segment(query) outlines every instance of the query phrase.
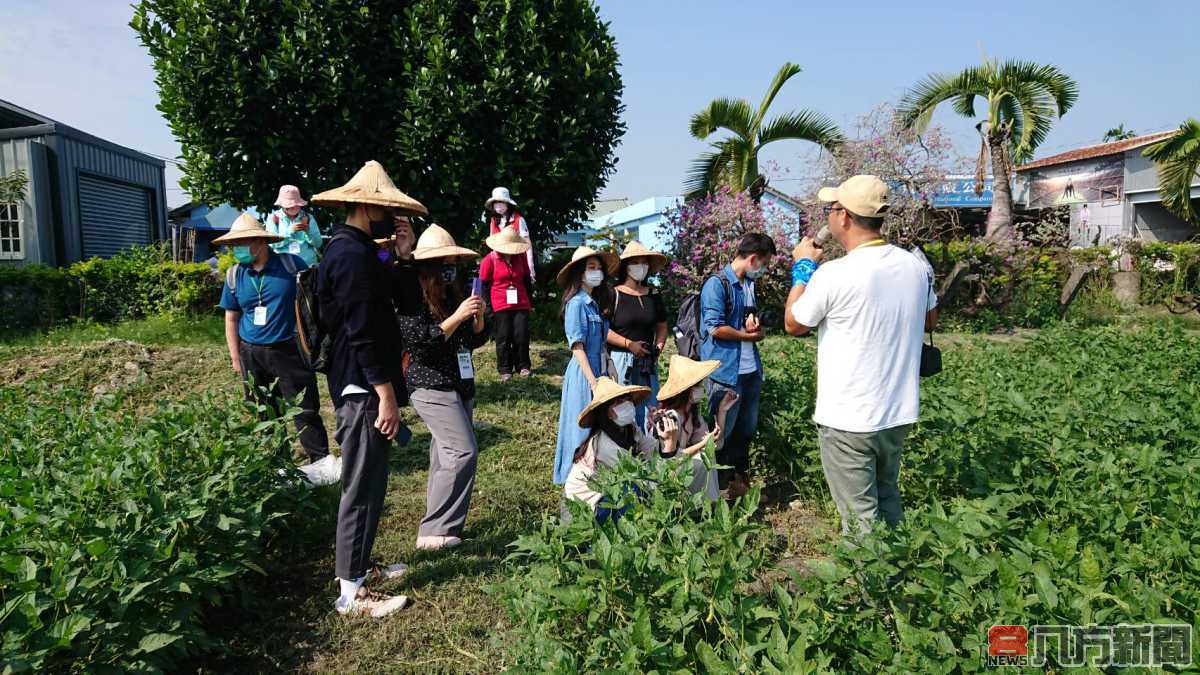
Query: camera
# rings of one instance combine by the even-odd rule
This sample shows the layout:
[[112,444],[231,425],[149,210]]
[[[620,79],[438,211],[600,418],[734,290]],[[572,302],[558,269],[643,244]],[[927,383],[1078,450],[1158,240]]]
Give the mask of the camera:
[[669,409],[658,409],[651,412],[651,423],[654,434],[657,438],[663,439],[666,435],[665,429],[667,419],[673,420],[677,427],[680,423],[680,419],[677,411]]

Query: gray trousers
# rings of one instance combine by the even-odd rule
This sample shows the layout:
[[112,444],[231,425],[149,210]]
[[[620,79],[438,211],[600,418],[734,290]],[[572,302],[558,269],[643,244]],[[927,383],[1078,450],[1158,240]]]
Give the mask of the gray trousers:
[[410,397],[411,404],[431,432],[430,461],[427,488],[427,512],[419,526],[418,536],[461,536],[463,525],[466,519],[475,480],[478,448],[473,429],[473,402],[463,400],[457,392],[417,388]]
[[902,519],[903,515],[898,486],[902,442],[912,425],[905,425],[867,433],[848,432],[818,425],[818,433],[822,466],[831,494],[841,517],[842,535],[851,534],[852,523],[860,532],[869,531],[875,521],[882,519],[890,526],[896,526]]
[[335,571],[338,578],[349,580],[364,577],[370,565],[370,555],[376,535],[387,486],[388,458],[391,442],[374,427],[378,414],[378,398],[372,394],[355,394],[344,397],[343,403],[336,411],[336,428],[334,438],[341,448],[342,466],[342,491],[338,512],[335,542]]

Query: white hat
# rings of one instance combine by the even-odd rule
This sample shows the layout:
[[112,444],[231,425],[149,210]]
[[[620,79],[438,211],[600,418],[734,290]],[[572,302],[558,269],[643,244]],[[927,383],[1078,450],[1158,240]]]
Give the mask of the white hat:
[[485,203],[485,210],[492,211],[494,203],[498,201],[508,204],[514,208],[518,208],[517,203],[512,200],[509,189],[505,187],[495,187],[492,192],[492,196]]

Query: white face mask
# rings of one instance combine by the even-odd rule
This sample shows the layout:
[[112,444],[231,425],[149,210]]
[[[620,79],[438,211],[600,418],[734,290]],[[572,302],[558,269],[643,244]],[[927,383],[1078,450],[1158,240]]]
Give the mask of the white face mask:
[[504,202],[498,202],[494,202],[493,207],[496,213],[502,216],[506,214],[508,210],[508,204]]
[[691,399],[692,403],[698,404],[704,399],[705,393],[702,387],[697,386],[692,388],[691,393]]
[[628,401],[625,401],[612,408],[612,420],[619,426],[627,426],[633,424],[636,418],[636,408],[634,404]]
[[632,264],[628,266],[628,273],[630,277],[639,282],[645,279],[649,270],[649,265],[645,264]]
[[598,286],[603,282],[604,274],[602,270],[595,269],[593,270],[587,270],[583,277],[584,284],[590,288],[594,288]]

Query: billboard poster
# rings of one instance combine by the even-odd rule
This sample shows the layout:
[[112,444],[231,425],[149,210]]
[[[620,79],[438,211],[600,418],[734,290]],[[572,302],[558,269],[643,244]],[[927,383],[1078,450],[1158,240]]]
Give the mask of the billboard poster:
[[1124,182],[1124,158],[1122,154],[1062,165],[1039,168],[1028,172],[1029,190],[1028,208],[1038,209],[1089,203],[1102,203],[1120,200]]

